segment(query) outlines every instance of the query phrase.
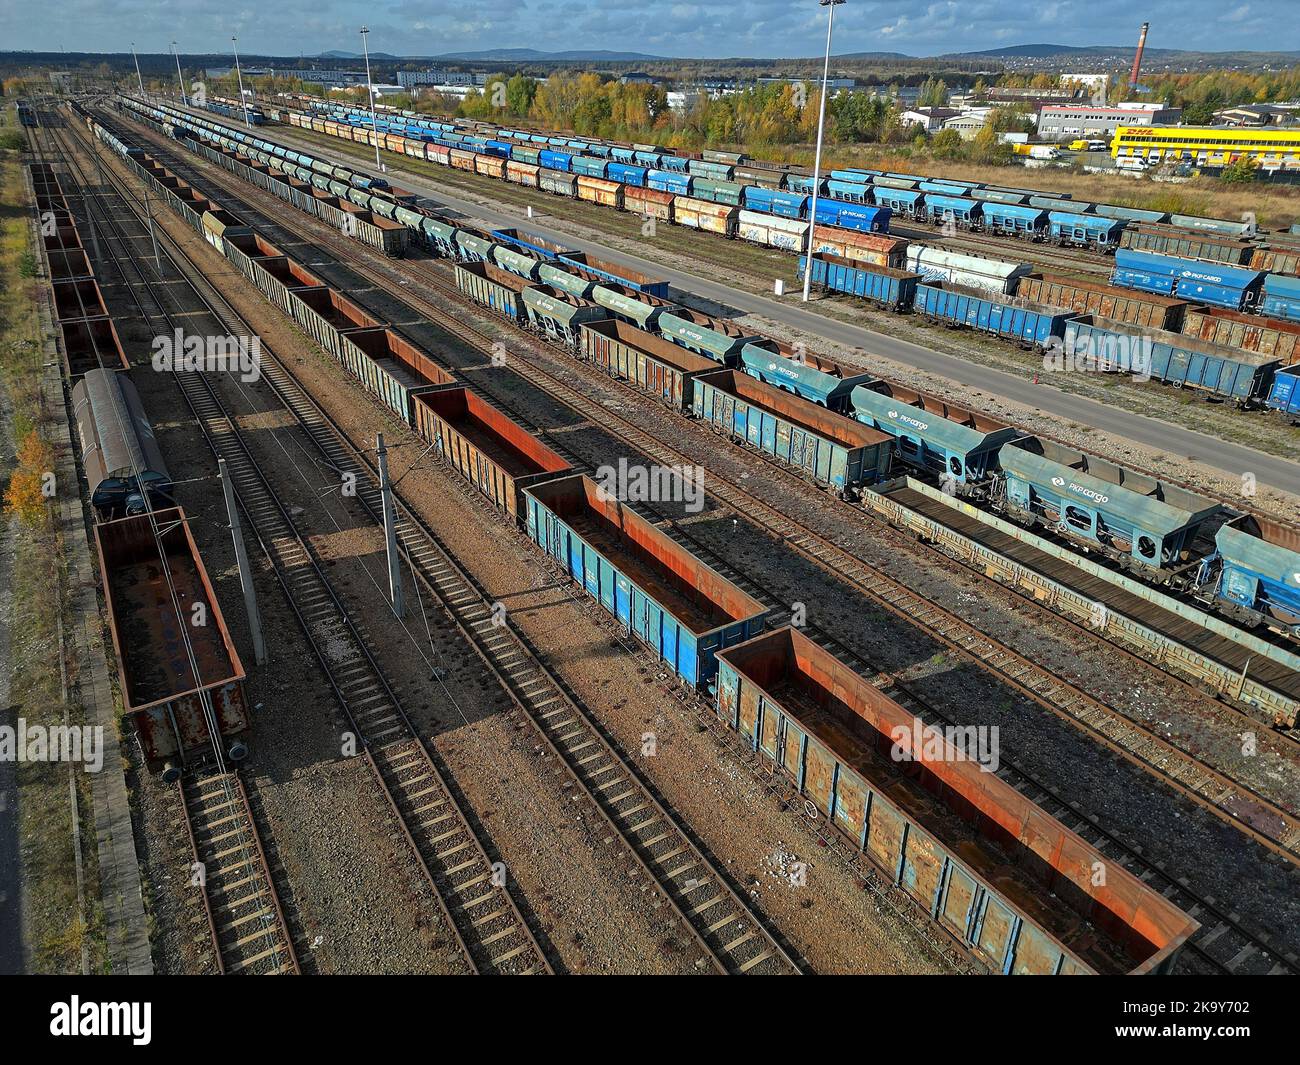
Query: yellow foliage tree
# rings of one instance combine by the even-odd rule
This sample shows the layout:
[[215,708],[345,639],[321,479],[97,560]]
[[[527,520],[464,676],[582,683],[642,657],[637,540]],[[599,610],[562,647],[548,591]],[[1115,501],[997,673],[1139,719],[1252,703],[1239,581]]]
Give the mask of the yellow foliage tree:
[[39,436],[36,430],[32,429],[27,434],[20,445],[17,455],[17,467],[11,477],[4,499],[6,511],[12,513],[29,526],[41,526],[49,520],[44,489],[47,474],[52,470],[53,458],[50,448]]

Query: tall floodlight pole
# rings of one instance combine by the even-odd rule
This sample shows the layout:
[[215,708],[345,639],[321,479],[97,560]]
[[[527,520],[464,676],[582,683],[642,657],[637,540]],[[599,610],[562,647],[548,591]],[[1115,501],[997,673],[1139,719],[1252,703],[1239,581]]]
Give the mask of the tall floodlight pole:
[[132,41],[131,49],[136,70],[140,93],[142,99],[146,98],[145,90],[140,67],[134,44]]
[[824,70],[819,105],[819,114],[814,169],[814,176],[803,283],[802,299],[805,303],[809,300],[817,206],[820,177],[820,169],[827,95],[834,7],[843,4],[846,0],[819,0],[819,4],[828,8],[828,23]]
[[185,88],[177,46],[177,42],[173,41],[171,44],[176,63],[178,78],[178,82],[180,87],[182,102],[184,106],[188,106],[188,97]]
[[244,120],[247,127],[251,128],[251,124],[248,105],[244,95],[244,91],[242,83],[242,73],[237,48],[237,36],[232,36],[232,49],[234,53],[240,99],[243,110]]
[[364,26],[360,29],[363,45],[363,52],[365,59],[366,78],[372,123],[372,129],[375,140],[375,157],[377,170],[382,172],[383,168],[380,158],[379,143],[373,87],[369,65],[367,39],[369,31],[368,27]]

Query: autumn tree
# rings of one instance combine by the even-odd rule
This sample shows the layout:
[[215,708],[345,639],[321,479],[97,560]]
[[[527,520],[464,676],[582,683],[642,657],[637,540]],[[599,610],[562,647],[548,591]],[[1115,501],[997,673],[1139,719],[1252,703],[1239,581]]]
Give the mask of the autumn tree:
[[35,429],[30,429],[23,440],[16,455],[16,466],[4,495],[4,502],[6,511],[17,516],[22,522],[31,527],[44,526],[48,521],[47,498],[44,491],[53,467],[53,455],[48,445],[40,437]]

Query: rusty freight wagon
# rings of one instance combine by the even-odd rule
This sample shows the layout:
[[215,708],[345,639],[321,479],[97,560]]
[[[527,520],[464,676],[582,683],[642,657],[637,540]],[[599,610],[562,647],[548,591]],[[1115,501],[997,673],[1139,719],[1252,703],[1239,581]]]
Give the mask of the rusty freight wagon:
[[694,381],[693,413],[729,437],[747,443],[820,484],[850,498],[859,486],[877,483],[888,474],[893,446],[889,435],[736,370],[720,370]]
[[1032,274],[1020,279],[1015,295],[1036,303],[1065,307],[1081,314],[1092,314],[1133,325],[1176,331],[1181,328],[1188,305],[1186,301],[1106,284],[1068,275]]
[[423,351],[391,329],[378,328],[338,333],[342,364],[362,383],[365,388],[410,426],[414,423],[413,400],[415,396],[441,388],[459,384],[453,374],[436,363]]
[[[122,695],[123,711],[137,738],[149,769],[173,781],[185,765],[211,757],[214,743],[233,761],[243,758],[247,750],[237,737],[249,727],[249,715],[243,687],[244,671],[215,594],[181,507],[99,524],[95,528],[96,546]],[[204,704],[210,701],[220,736],[211,735]],[[200,606],[204,624],[195,624]]]
[[624,190],[624,209],[650,219],[651,218],[668,222],[673,222],[673,204],[675,197],[672,193],[654,188],[635,186],[626,186]]
[[608,375],[628,382],[640,390],[653,394],[675,409],[683,411],[692,409],[694,397],[694,382],[698,377],[718,371],[718,363],[617,318],[582,325],[582,350],[592,365]]
[[1198,308],[1187,310],[1182,331],[1184,335],[1208,341],[1215,344],[1235,347],[1279,359],[1284,366],[1300,362],[1300,322],[1244,314],[1223,308]]
[[[775,767],[808,802],[939,925],[996,974],[1167,974],[1199,923],[986,769],[996,751],[968,742],[961,749],[795,629],[787,626],[718,653],[717,713]],[[1103,885],[1094,883],[1099,864],[1107,871]]]
[[578,174],[575,179],[577,199],[620,209],[623,205],[623,183]]
[[689,552],[686,548],[631,510],[591,477],[575,475],[526,488],[528,535],[632,635],[651,649],[676,676],[691,687],[708,688],[717,673],[717,651],[758,634],[764,628],[767,611],[762,605]]
[[568,463],[533,435],[476,394],[464,388],[451,388],[416,396],[414,403],[414,428],[449,463],[514,523],[523,526],[526,514],[525,487],[573,472]]
[[93,369],[128,370],[130,366],[111,318],[102,317],[66,321],[59,323],[69,378],[78,377]]
[[519,321],[524,316],[523,291],[532,284],[526,279],[503,270],[488,262],[458,263],[455,269],[457,288],[474,301],[514,320]]
[[342,350],[339,340],[340,336],[357,330],[382,328],[384,323],[371,316],[341,292],[325,286],[311,288],[300,288],[289,293],[293,317],[323,349],[337,358],[342,359]]

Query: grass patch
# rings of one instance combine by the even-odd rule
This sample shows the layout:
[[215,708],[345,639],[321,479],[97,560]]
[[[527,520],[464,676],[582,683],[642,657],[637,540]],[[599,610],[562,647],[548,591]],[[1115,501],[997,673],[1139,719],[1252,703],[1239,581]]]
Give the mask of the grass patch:
[[[24,930],[28,969],[37,973],[79,973],[83,946],[88,950],[91,972],[107,971],[107,950],[99,902],[90,777],[77,766],[73,773],[82,819],[82,862],[89,915],[79,913],[68,763],[21,763],[17,776],[17,800],[26,924]],[[0,130],[0,385],[5,393],[8,417],[0,416],[0,490],[23,484],[19,457],[48,456],[49,427],[63,412],[43,396],[41,385],[44,358],[37,307],[37,259],[30,242],[30,212],[19,151],[26,141],[20,130]],[[61,538],[46,506],[41,505],[21,516],[6,510],[2,518],[13,544],[12,613],[8,620],[12,651],[3,667],[10,671],[10,700],[28,724],[62,725],[65,712],[61,681],[59,632],[61,599],[50,590],[65,586]],[[82,723],[81,706],[66,707],[71,725]],[[5,110],[5,122],[13,121],[13,111]]]

